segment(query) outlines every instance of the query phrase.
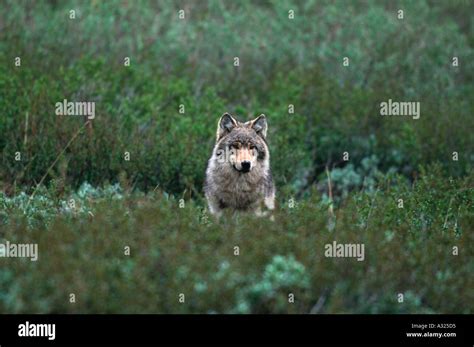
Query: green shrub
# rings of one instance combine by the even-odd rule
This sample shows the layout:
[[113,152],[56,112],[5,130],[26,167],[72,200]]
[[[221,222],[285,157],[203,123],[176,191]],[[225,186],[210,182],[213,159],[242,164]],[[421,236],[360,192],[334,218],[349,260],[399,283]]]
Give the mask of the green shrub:
[[[4,258],[5,266],[0,269],[0,312],[234,313],[238,312],[307,313],[472,313],[473,229],[473,166],[474,90],[473,77],[474,29],[470,2],[441,3],[426,1],[409,2],[241,1],[124,2],[118,1],[5,1],[0,2],[0,240],[39,242],[41,262]],[[269,146],[279,205],[274,220],[227,216],[218,223],[208,215],[201,191],[206,164],[214,145],[216,122],[224,111],[246,120],[265,112],[269,121]],[[324,245],[333,241],[365,243],[367,250],[365,262],[323,257]],[[421,102],[421,119],[380,117],[379,104],[387,99]],[[63,100],[96,102],[96,118],[88,124],[84,118],[55,115],[55,103]],[[177,17],[180,8],[187,10],[185,22]],[[68,303],[69,293],[76,293],[77,304]],[[405,303],[397,303],[397,294],[405,293]],[[405,11],[403,21],[395,16],[401,7]],[[70,9],[76,9],[76,20],[68,19]],[[178,302],[179,293],[186,295],[186,305]],[[295,303],[288,303],[288,292],[295,294]],[[288,19],[288,9],[296,11],[294,20]],[[240,246],[241,255],[233,256],[233,247]],[[232,66],[235,56],[240,57],[240,67]],[[459,246],[459,256],[452,256],[452,247]],[[459,57],[459,67],[452,66],[453,56]],[[343,57],[350,58],[350,66],[342,66]],[[14,66],[14,58],[21,57],[21,67]],[[124,66],[124,57],[131,57],[131,66]],[[132,255],[123,255],[128,245]],[[333,195],[329,198],[329,180]]]
[[[61,312],[96,313],[322,313],[471,313],[473,297],[470,275],[474,268],[474,255],[472,250],[474,217],[473,173],[463,179],[440,179],[439,168],[430,167],[412,186],[399,176],[378,182],[374,192],[352,191],[342,203],[334,208],[335,218],[334,228],[328,228],[329,214],[316,191],[304,199],[296,199],[294,208],[283,206],[275,212],[275,221],[249,216],[225,217],[218,222],[211,218],[203,219],[202,205],[191,199],[180,205],[180,201],[158,190],[150,194],[129,193],[115,186],[98,189],[86,185],[56,201],[53,194],[42,190],[36,194],[30,205],[35,207],[36,213],[24,214],[23,198],[9,202],[8,221],[0,230],[0,238],[15,243],[38,243],[39,260],[4,258],[5,266],[0,269],[0,312],[29,313]],[[334,242],[365,244],[365,261],[348,258],[326,258],[324,245]],[[77,199],[74,209],[61,209],[62,201],[69,201],[71,196]],[[69,302],[69,293],[76,293],[76,304]],[[180,293],[185,294],[185,304],[178,302]],[[397,302],[399,293],[404,294],[404,303]],[[453,246],[458,247],[459,255],[453,255]],[[294,303],[289,302],[289,293],[294,294]],[[234,254],[234,246],[239,246],[239,255]],[[401,209],[398,204],[400,197],[405,205]],[[130,255],[125,255],[125,247],[130,247]]]
[[[327,168],[361,172],[364,158],[378,157],[376,170],[384,173],[396,171],[413,180],[418,165],[440,162],[451,176],[461,176],[472,170],[474,157],[465,149],[474,147],[470,130],[473,126],[472,47],[468,38],[473,29],[467,14],[469,6],[462,1],[457,8],[428,2],[404,3],[405,20],[396,19],[397,6],[386,3],[309,2],[233,3],[229,1],[176,4],[145,2],[135,5],[112,1],[73,3],[6,1],[1,4],[0,19],[4,29],[0,32],[0,118],[0,180],[3,190],[13,195],[17,186],[33,186],[45,176],[45,184],[57,178],[77,189],[85,180],[93,185],[116,183],[123,177],[133,189],[152,190],[157,187],[174,195],[200,197],[206,162],[211,152],[217,119],[226,110],[245,119],[264,113],[268,115],[273,169],[278,188],[305,197]],[[54,104],[64,99],[75,101],[96,101],[97,116],[85,130],[83,118],[55,116]],[[378,104],[389,99],[421,101],[421,119],[380,118]],[[182,4],[187,10],[187,21],[178,20],[176,13]],[[449,66],[454,53],[460,58],[460,67]],[[351,57],[351,67],[341,67],[342,56]],[[22,67],[13,66],[13,56],[22,56]],[[350,151],[351,163],[343,163],[341,154]],[[232,65],[234,56],[239,56],[242,65],[237,69]],[[77,9],[76,21],[68,18],[70,8]],[[296,19],[288,20],[288,8],[295,9]],[[459,152],[459,162],[451,161],[453,151]],[[131,67],[125,67],[123,59],[131,56]],[[295,114],[288,114],[289,104],[295,105]],[[15,161],[16,151],[21,152],[22,161]],[[130,161],[124,161],[124,152],[130,152]],[[180,105],[185,105],[185,114],[178,113]],[[63,150],[58,163],[48,170]],[[68,148],[66,144],[79,132]]]

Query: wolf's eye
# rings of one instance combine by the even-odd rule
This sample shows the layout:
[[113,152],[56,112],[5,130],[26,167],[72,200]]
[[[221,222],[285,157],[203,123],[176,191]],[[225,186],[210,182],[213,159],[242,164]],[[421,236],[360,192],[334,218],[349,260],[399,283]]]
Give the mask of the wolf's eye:
[[250,145],[249,148],[250,150],[254,150],[255,148],[255,146],[254,145]]
[[237,142],[238,143],[234,143],[230,146],[233,148],[238,149],[241,147],[241,144]]

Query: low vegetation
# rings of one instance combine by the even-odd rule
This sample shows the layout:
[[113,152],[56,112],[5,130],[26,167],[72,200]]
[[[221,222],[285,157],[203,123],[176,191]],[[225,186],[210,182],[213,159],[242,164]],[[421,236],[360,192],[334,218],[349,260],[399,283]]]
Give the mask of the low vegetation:
[[[218,222],[208,215],[201,204],[191,200],[184,202],[158,191],[147,194],[126,194],[117,186],[100,189],[85,185],[66,200],[58,199],[53,191],[43,191],[26,207],[28,198],[23,195],[12,198],[1,195],[2,219],[1,238],[18,243],[38,243],[40,260],[5,258],[0,277],[0,312],[150,313],[472,313],[472,306],[466,304],[474,300],[472,271],[474,267],[473,239],[474,215],[473,175],[462,180],[441,180],[434,168],[426,172],[412,185],[397,177],[388,178],[378,183],[374,192],[353,192],[334,211],[334,219],[328,212],[328,203],[315,191],[308,199],[294,200],[292,206],[281,197],[274,221],[249,215],[225,216]],[[365,259],[325,257],[325,246],[334,243],[364,243]],[[70,303],[70,293],[75,294],[76,303]],[[294,294],[294,303],[288,303],[290,294]],[[399,303],[399,293],[404,295],[403,303]],[[180,294],[184,294],[185,303],[180,303]],[[404,199],[400,209],[399,199]]]
[[[433,2],[319,1],[22,1],[4,0],[0,4],[0,241],[39,243],[39,260],[0,258],[0,313],[473,313],[474,150],[474,39],[473,3],[468,1]],[[205,168],[213,146],[217,119],[226,111],[244,121],[266,113],[269,125],[268,136],[278,204],[273,220],[246,215],[225,216],[218,222],[208,215],[202,193]],[[85,117],[55,115],[55,104],[64,100],[95,102],[95,118],[87,123]],[[420,102],[420,118],[380,116],[379,105],[389,100]],[[333,242],[365,244],[365,260],[325,257],[325,246]],[[185,9],[186,20],[178,19],[179,9]],[[404,10],[404,19],[398,19],[399,8]],[[344,56],[351,64],[342,66]]]

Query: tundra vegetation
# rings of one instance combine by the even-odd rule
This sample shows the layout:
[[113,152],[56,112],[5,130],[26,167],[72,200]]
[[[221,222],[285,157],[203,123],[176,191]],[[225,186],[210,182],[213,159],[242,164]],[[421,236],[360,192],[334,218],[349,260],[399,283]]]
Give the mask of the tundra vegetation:
[[[38,261],[0,257],[0,313],[474,313],[474,286],[474,136],[474,42],[473,1],[389,1],[132,1],[3,1],[0,5],[0,242],[38,243]],[[217,223],[207,212],[202,190],[206,165],[214,144],[217,119],[227,111],[246,121],[266,113],[273,175],[277,191],[274,221],[249,215],[225,216]],[[63,101],[95,103],[94,119],[56,114],[55,104]],[[364,260],[324,256],[326,244],[364,244]],[[380,104],[389,101],[420,103],[417,117],[381,115]]]

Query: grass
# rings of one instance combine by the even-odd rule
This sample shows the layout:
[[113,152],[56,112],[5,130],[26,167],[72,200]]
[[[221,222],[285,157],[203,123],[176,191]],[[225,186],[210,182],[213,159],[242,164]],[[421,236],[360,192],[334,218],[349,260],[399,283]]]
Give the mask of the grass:
[[[39,243],[39,260],[0,258],[0,313],[103,313],[473,313],[474,155],[474,117],[474,27],[472,2],[395,1],[144,1],[28,1],[2,0],[0,6],[0,241]],[[265,112],[269,121],[268,139],[279,206],[272,221],[247,215],[227,216],[217,222],[207,214],[201,190],[206,164],[213,146],[217,119],[227,111],[244,121]],[[81,117],[56,116],[54,104],[63,100],[96,102],[96,118],[89,123]],[[380,116],[379,104],[388,100],[421,102],[421,119]],[[324,256],[325,245],[333,242],[365,244],[365,261]],[[186,20],[178,19],[178,10],[185,9]],[[351,66],[342,66],[343,57],[349,57]],[[397,18],[398,9],[404,10],[404,20]],[[236,55],[241,60],[238,68],[232,64]],[[295,11],[295,19],[288,18],[289,8]],[[131,66],[124,66],[124,57],[130,57]],[[76,10],[76,19],[68,17],[71,9]],[[351,160],[342,159],[346,151]],[[18,56],[21,66],[13,64]]]
[[[117,186],[100,190],[86,185],[65,200],[54,200],[52,191],[40,190],[26,213],[17,206],[27,206],[3,195],[4,217],[1,238],[13,242],[38,242],[39,262],[9,258],[2,259],[6,266],[0,273],[0,312],[25,313],[357,313],[472,313],[474,256],[473,243],[474,210],[473,175],[464,179],[440,180],[436,173],[427,172],[411,186],[394,176],[379,183],[376,192],[354,192],[335,209],[335,228],[328,228],[328,205],[316,191],[290,208],[282,196],[273,221],[248,215],[226,216],[218,222],[208,216],[202,204],[193,200],[181,201],[159,191],[147,194],[124,192]],[[352,258],[327,258],[324,253],[325,245],[333,243],[364,243],[366,260],[360,262]],[[295,296],[295,303],[287,302],[290,292]],[[398,208],[398,198],[404,199],[404,208]],[[399,293],[404,294],[404,303],[397,302]],[[179,294],[185,294],[185,303],[179,303]],[[69,301],[71,292],[75,294],[75,304]],[[455,245],[460,255],[452,255]],[[126,247],[130,247],[130,255],[125,255]],[[72,198],[75,208],[70,208]]]

